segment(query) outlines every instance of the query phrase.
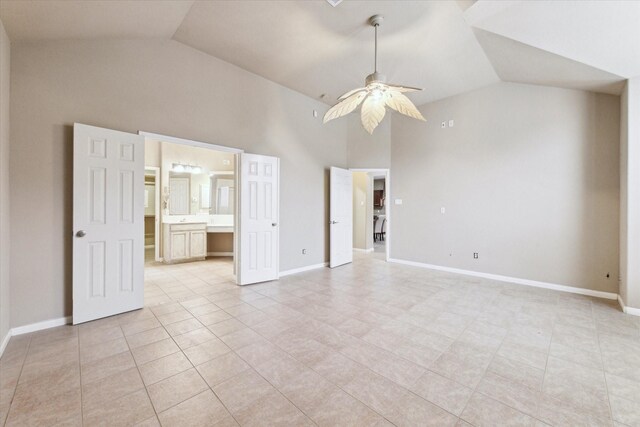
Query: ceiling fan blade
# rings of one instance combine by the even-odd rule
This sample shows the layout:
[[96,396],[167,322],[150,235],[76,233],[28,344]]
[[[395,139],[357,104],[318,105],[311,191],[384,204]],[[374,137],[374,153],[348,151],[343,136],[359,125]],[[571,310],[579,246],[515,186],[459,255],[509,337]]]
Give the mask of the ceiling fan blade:
[[365,89],[367,88],[358,88],[347,92],[339,97],[338,99],[341,100],[346,98],[358,92],[367,90]]
[[386,111],[384,98],[376,99],[370,96],[365,99],[365,100],[362,106],[361,115],[362,126],[371,134],[373,131],[384,118]]
[[390,90],[387,94],[386,101],[386,105],[387,105],[394,110],[402,114],[419,120],[426,121],[426,120],[412,102],[403,94],[396,90]]
[[399,92],[410,92],[421,91],[424,89],[420,88],[410,87],[406,86],[391,84],[386,84],[391,88]]
[[323,123],[327,123],[329,121],[342,116],[348,114],[357,108],[358,105],[360,104],[367,94],[366,92],[357,92],[330,108],[325,115],[323,119]]

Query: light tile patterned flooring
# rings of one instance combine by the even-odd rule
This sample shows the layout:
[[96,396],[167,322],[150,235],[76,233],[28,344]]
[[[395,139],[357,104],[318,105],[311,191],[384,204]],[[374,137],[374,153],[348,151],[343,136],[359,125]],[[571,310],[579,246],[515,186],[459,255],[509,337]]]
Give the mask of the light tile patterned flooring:
[[10,425],[129,425],[198,426],[213,425],[428,426],[566,425],[640,426],[640,319],[622,314],[614,302],[391,264],[371,256],[357,255],[355,263],[334,270],[322,269],[288,277],[276,282],[240,288],[230,283],[230,261],[216,260],[173,266],[156,266],[146,269],[146,309],[72,327],[67,326],[12,338],[0,362],[0,419]]

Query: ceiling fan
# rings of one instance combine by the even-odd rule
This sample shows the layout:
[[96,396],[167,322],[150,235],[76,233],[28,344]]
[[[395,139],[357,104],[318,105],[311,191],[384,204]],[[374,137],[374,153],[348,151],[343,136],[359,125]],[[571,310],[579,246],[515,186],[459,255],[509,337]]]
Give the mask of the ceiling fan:
[[365,78],[365,87],[354,89],[337,98],[341,101],[329,109],[323,118],[323,124],[352,112],[362,103],[361,114],[362,126],[371,134],[385,116],[387,106],[400,113],[419,120],[426,121],[420,112],[410,100],[403,93],[419,91],[423,89],[386,83],[386,76],[377,72],[377,30],[384,18],[380,15],[374,15],[369,20],[369,24],[374,27],[375,35],[374,72]]

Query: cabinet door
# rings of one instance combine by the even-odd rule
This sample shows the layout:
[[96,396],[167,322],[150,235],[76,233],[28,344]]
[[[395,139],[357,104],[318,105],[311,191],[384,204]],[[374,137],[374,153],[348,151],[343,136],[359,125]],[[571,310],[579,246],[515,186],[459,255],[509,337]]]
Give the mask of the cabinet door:
[[185,259],[189,257],[189,232],[185,231],[181,231],[175,232],[172,231],[170,234],[171,243],[170,241],[171,260],[180,260]]
[[206,231],[190,231],[190,257],[195,258],[206,257],[207,253],[206,244],[207,235]]

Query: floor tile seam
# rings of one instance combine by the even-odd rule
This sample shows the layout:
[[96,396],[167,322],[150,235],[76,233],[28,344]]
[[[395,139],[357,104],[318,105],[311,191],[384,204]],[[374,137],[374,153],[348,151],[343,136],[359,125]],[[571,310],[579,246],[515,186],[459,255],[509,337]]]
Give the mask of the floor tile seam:
[[[468,420],[462,418],[462,415],[465,411],[469,405],[469,403],[473,397],[474,394],[479,391],[477,390],[479,385],[484,377],[485,377],[489,367],[495,358],[498,352],[498,350],[503,343],[506,338],[506,334],[502,339],[499,347],[495,351],[492,356],[483,373],[480,380],[473,387],[469,387],[472,391],[471,395],[464,407],[460,413],[460,419],[466,421]],[[492,398],[493,400],[497,400]]]
[[[140,367],[137,362],[133,356],[132,350],[127,340],[125,339],[129,353],[130,353],[139,376],[141,380],[146,394],[150,404],[154,412],[156,418],[159,422],[158,414],[152,400],[141,372]],[[130,394],[135,393],[139,391],[138,389]],[[154,314],[152,310],[152,313],[155,317],[155,312]],[[164,329],[162,325],[160,326]],[[84,417],[83,420],[84,422]]]
[[[607,401],[609,408],[609,415],[610,419],[614,419],[613,415],[613,411],[611,401],[611,394],[609,390],[609,382],[607,379],[604,362],[604,358],[602,352],[602,345],[600,339],[600,334],[596,333],[598,344],[599,353],[603,364],[602,374],[604,378],[605,386],[607,393]],[[594,310],[593,304],[591,304],[592,315],[595,315]]]
[[4,426],[8,422],[14,402],[15,396],[19,383],[20,378],[22,375],[25,363],[28,356],[29,351],[31,347],[31,342],[33,338],[33,334],[31,334],[23,357],[20,369],[20,372],[17,378],[15,387],[13,387],[12,394],[10,401],[9,406],[6,417],[4,421]]
[[[203,377],[197,368],[192,362],[175,340],[175,337],[171,336],[165,328],[165,331],[169,334],[169,338],[172,340],[179,350],[179,351],[186,359],[198,375],[204,382],[218,400],[223,406],[229,415],[233,418],[236,423],[241,424],[237,420],[234,415],[224,403],[213,389]],[[155,407],[149,395],[149,398],[155,412]],[[147,384],[143,382],[145,385],[145,389],[147,390],[147,394],[149,394],[147,387]],[[174,375],[174,376],[179,374],[186,371],[183,371]],[[195,396],[191,396],[190,398],[185,400],[186,401]],[[172,405],[171,407],[172,408],[178,405]],[[156,411],[156,416],[159,419],[157,412]],[[164,412],[170,408],[166,408]],[[159,383],[159,381],[153,384]],[[164,324],[163,327],[164,329]],[[175,354],[177,353],[172,353]]]
[[[267,339],[268,342],[283,351],[290,357],[303,366],[312,371],[328,382],[349,395],[378,415],[391,423],[391,421],[362,401],[347,391],[343,389],[340,385],[336,384],[318,372],[312,367],[303,362],[272,341]],[[317,425],[317,423],[300,408],[292,402],[273,384],[261,374],[250,364],[249,365],[253,371],[257,373],[293,405],[312,421]],[[352,359],[344,355],[358,365],[368,370],[375,375],[378,375],[386,379],[403,388],[404,388],[393,381],[373,371],[367,367]],[[236,352],[237,348],[232,351],[241,359],[248,363],[249,362]],[[241,347],[242,348],[247,347],[252,344]]]
[[[304,363],[276,344],[268,340],[272,344],[284,351],[287,355],[315,373],[325,380],[343,392],[347,394],[390,423],[396,426],[396,424],[361,400],[346,390],[340,385],[335,383],[318,372],[312,367]],[[354,360],[348,356],[336,350],[336,352],[350,360],[354,363],[373,374],[382,377],[400,387],[406,391],[410,391],[409,389],[382,375],[372,370],[368,367]],[[297,408],[304,413],[301,409],[297,407],[294,403],[290,401]],[[273,384],[271,385],[282,394]],[[312,418],[307,415],[316,425]],[[265,378],[266,381],[270,382]],[[242,358],[239,354],[238,356]],[[255,368],[251,367],[255,370]],[[395,400],[394,405],[395,407]]]

